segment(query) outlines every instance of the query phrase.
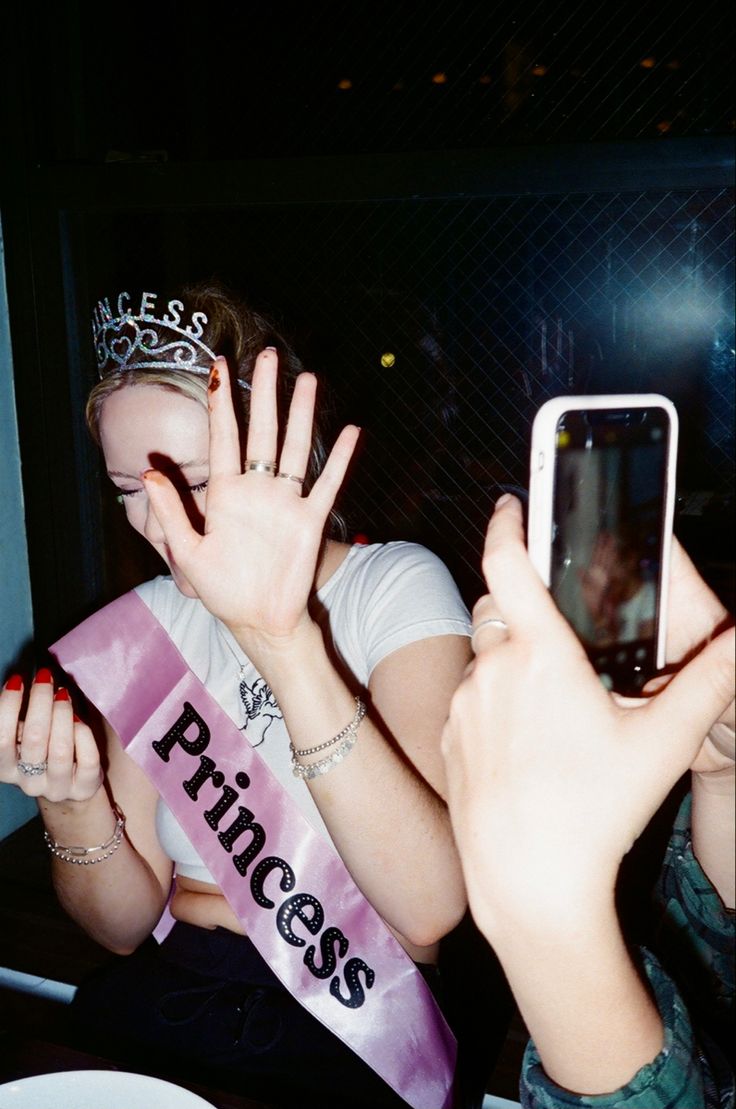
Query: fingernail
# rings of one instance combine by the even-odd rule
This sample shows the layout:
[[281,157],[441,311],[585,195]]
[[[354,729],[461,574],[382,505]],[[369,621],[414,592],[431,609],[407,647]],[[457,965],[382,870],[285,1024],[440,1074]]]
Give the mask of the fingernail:
[[211,366],[208,385],[208,390],[212,392],[216,391],[219,387],[221,383],[219,370],[217,362]]
[[20,691],[23,687],[23,681],[20,675],[16,674],[7,679],[5,685],[5,689],[12,691]]
[[497,509],[507,503],[511,500],[511,494],[507,493],[503,493],[496,501],[495,508]]
[[34,684],[53,684],[53,677],[51,671],[47,668],[42,668],[37,673],[34,679]]
[[71,700],[70,695],[67,689],[61,686],[57,691],[54,696],[54,701],[67,701],[67,702]]
[[270,351],[277,352],[277,348],[274,346],[267,346],[263,348],[265,349],[264,350]]

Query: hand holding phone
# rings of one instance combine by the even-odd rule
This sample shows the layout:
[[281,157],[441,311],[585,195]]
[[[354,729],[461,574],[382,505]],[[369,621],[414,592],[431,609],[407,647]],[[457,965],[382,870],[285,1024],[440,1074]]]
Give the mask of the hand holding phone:
[[553,398],[541,406],[532,428],[528,545],[531,559],[558,606],[574,628],[606,687],[624,694],[635,694],[664,665],[666,604],[675,489],[678,423],[676,410],[667,398],[653,393]]

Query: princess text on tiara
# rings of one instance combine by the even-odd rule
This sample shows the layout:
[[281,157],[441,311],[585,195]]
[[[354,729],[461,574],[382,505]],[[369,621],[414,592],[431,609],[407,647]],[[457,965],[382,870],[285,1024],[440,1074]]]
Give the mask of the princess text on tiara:
[[207,375],[216,356],[201,339],[208,317],[204,312],[194,312],[189,322],[182,323],[183,303],[175,299],[169,301],[164,312],[156,307],[157,293],[142,292],[138,311],[134,313],[129,292],[121,292],[117,298],[117,315],[113,311],[108,298],[100,300],[93,312],[92,327],[99,377],[135,369],[172,369]]

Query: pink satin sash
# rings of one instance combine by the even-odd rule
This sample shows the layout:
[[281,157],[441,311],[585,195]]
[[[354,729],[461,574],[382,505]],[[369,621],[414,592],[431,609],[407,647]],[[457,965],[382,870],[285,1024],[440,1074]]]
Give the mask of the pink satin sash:
[[457,1045],[431,992],[414,964],[355,884],[337,852],[314,830],[263,761],[189,667],[139,594],[132,591],[105,607],[52,646],[51,651],[119,735],[130,756],[141,767],[174,813],[255,945],[282,983],[307,1009],[360,1056],[415,1109],[450,1109]]

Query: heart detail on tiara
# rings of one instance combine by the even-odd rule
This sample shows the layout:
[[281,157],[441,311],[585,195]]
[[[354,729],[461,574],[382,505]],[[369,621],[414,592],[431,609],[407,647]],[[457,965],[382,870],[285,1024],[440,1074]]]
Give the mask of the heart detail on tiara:
[[[156,293],[143,292],[138,313],[131,311],[131,295],[123,291],[116,300],[117,316],[113,311],[109,298],[99,301],[93,312],[92,327],[98,373],[102,380],[109,373],[119,374],[131,370],[169,370],[207,376],[216,356],[202,338],[208,319],[206,313],[197,310],[193,313],[189,322],[182,323],[183,302],[174,299],[168,302],[166,315],[156,317]],[[238,378],[238,385],[249,392],[251,384]]]
[[122,365],[127,361],[133,348],[133,344],[130,338],[125,336],[121,336],[111,341],[108,348],[111,355],[115,361]]

